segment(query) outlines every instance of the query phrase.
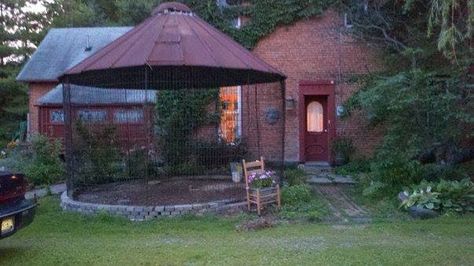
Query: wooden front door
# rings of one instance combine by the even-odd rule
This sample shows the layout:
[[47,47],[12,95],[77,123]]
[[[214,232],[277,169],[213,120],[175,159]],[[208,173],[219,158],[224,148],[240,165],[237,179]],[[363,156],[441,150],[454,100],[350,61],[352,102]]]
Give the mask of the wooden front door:
[[323,161],[327,162],[329,159],[329,149],[328,116],[328,96],[324,95],[318,95],[316,96],[308,95],[304,97],[305,101],[304,142],[304,153],[306,161]]

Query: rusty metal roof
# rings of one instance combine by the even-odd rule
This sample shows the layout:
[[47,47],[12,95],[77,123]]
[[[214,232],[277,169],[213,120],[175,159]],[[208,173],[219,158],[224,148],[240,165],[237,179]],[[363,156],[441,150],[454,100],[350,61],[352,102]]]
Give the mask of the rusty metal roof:
[[150,88],[159,89],[166,87],[208,87],[238,85],[280,81],[286,77],[276,69],[257,57],[228,36],[213,27],[197,16],[183,3],[162,3],[153,11],[152,16],[116,40],[70,69],[65,74],[62,79],[66,78],[72,83],[90,86],[113,87],[119,85],[130,87],[144,86],[144,79]]

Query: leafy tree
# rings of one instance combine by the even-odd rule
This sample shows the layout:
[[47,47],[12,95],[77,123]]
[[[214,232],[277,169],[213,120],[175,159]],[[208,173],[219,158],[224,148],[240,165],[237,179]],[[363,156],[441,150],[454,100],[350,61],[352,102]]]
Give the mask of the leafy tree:
[[[373,73],[359,79],[364,86],[345,103],[349,114],[355,109],[362,109],[374,126],[381,127],[386,130],[382,142],[374,157],[371,166],[373,185],[368,188],[399,190],[401,186],[416,182],[427,175],[427,169],[439,169],[439,173],[443,172],[447,165],[453,165],[473,158],[474,152],[467,144],[474,138],[471,132],[474,121],[474,106],[471,93],[473,87],[472,58],[472,28],[473,22],[472,1],[449,0],[445,1],[413,0],[399,1],[395,0],[363,2],[362,1],[343,1],[342,7],[348,14],[354,25],[350,32],[353,36],[378,45],[385,53],[386,67],[379,73]],[[441,167],[434,167],[428,163],[434,163]]]
[[4,146],[5,143],[13,138],[14,133],[18,127],[20,121],[26,119],[27,107],[27,95],[25,86],[16,82],[15,78],[20,68],[22,62],[24,62],[33,51],[41,36],[41,31],[43,27],[44,19],[41,15],[29,10],[27,7],[42,1],[32,0],[5,0],[0,3],[0,104],[0,146]]

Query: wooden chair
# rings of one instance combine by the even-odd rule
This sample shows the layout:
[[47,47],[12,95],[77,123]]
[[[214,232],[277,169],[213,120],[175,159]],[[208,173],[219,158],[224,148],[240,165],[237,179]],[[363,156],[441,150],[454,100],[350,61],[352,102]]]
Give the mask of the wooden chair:
[[245,180],[246,185],[246,189],[248,210],[251,211],[251,204],[256,204],[258,216],[261,214],[261,210],[263,206],[269,204],[276,203],[278,207],[281,207],[281,203],[280,190],[279,184],[273,187],[268,188],[258,189],[251,188],[249,183],[248,176],[254,173],[261,173],[265,171],[265,166],[263,157],[260,157],[260,159],[252,162],[247,162],[244,160],[242,160],[243,172]]

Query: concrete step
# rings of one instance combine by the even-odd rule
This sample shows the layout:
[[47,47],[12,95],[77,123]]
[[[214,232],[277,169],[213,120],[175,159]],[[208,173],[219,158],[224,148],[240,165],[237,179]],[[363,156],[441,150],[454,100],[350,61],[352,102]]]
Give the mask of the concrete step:
[[317,175],[313,176],[310,176],[310,177],[307,182],[310,184],[353,184],[357,183],[350,177],[346,176],[333,175],[321,176],[322,175],[316,176]]
[[309,162],[305,162],[304,165],[306,167],[326,167],[331,168],[331,166],[328,162],[320,161],[307,161]]

